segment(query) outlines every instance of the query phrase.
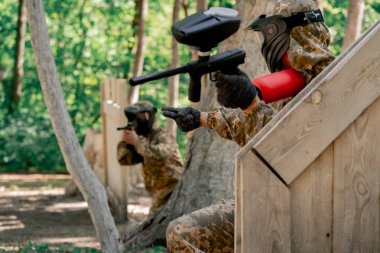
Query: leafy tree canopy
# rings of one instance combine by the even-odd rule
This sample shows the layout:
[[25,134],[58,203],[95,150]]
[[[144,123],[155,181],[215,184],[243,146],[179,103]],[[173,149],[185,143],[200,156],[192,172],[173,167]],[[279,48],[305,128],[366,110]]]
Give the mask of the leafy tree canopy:
[[[132,71],[135,53],[135,29],[133,20],[136,10],[134,1],[108,0],[67,0],[65,1],[44,1],[52,48],[60,76],[68,110],[77,134],[81,141],[87,128],[100,129],[100,84],[106,76],[129,78]],[[1,0],[0,5],[0,72],[4,72],[0,93],[0,171],[27,172],[41,171],[50,172],[65,172],[64,163],[58,147],[44,103],[35,65],[29,34],[27,33],[21,103],[11,115],[7,111],[9,100],[8,87],[12,80],[15,53],[18,4],[18,0]],[[160,71],[169,67],[171,54],[171,35],[170,31],[173,0],[168,1],[149,1],[149,11],[146,24],[147,48],[144,64],[144,74]],[[332,49],[335,54],[341,53],[349,1],[325,0],[325,19],[333,37]],[[152,101],[158,108],[166,104],[168,99],[166,78],[141,86],[140,99]],[[366,4],[363,26],[363,31],[379,19],[380,7],[380,0],[368,0]],[[180,95],[180,104],[184,106],[190,104],[187,100],[187,90],[188,76],[181,74]],[[233,7],[234,0],[209,0],[209,6],[218,6]],[[181,63],[184,64],[190,60],[190,54],[187,46],[181,45]],[[179,136],[180,147],[184,150],[186,135],[182,133]],[[196,0],[189,0],[190,13],[194,13]],[[164,126],[164,118],[159,114],[159,125]],[[185,16],[182,10],[180,19]]]

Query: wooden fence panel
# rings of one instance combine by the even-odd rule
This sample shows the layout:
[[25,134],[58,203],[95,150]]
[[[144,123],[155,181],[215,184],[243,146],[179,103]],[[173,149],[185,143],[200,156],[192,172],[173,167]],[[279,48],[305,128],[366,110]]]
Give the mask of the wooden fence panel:
[[380,252],[380,176],[380,97],[376,102],[365,111],[335,142],[335,163],[334,184],[334,252],[364,252],[373,253]]
[[247,152],[240,162],[241,167],[235,169],[239,170],[240,177],[240,183],[237,187],[237,195],[236,204],[239,211],[236,215],[236,220],[243,220],[245,224],[240,224],[241,230],[241,240],[236,242],[236,252],[258,253],[275,252],[291,252],[290,227],[290,193],[288,189],[252,152]]
[[125,126],[127,122],[123,110],[126,105],[126,90],[125,86],[126,84],[125,80],[118,80],[114,78],[106,78],[103,87],[103,99],[102,103],[103,125],[104,142],[105,162],[107,183],[107,190],[110,201],[118,219],[127,220],[127,176],[126,167],[122,166],[118,163],[116,154],[117,150],[117,143],[121,140],[122,132],[117,130],[117,127]]
[[[266,136],[252,145],[282,178],[289,184],[364,110],[380,95],[380,52],[379,48],[380,38],[380,21],[346,54],[339,59],[335,67],[328,72],[323,72],[324,77],[322,82],[314,82],[310,83],[306,94],[302,91],[293,102],[292,107],[280,121],[276,118],[276,123],[282,127],[271,127],[265,134]],[[281,145],[278,145],[278,140],[281,140]]]
[[333,145],[331,145],[290,185],[291,195],[291,208],[292,252],[305,252],[310,253],[331,252],[332,246],[332,214],[333,204],[332,200],[333,162]]
[[380,252],[380,83],[380,20],[357,43],[310,84],[277,115],[237,154],[236,219],[236,252],[301,252]]

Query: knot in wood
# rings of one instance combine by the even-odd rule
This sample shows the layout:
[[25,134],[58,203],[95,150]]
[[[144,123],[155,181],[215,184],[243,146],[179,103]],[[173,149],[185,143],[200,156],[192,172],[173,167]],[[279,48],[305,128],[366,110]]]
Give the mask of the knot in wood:
[[313,91],[311,95],[311,100],[314,105],[320,105],[322,100],[322,91],[317,89],[318,90]]

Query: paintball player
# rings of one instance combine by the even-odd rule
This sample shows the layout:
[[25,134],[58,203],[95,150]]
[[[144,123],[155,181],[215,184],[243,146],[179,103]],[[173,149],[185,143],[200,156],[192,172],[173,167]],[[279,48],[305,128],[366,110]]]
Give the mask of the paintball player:
[[124,109],[127,111],[136,114],[136,124],[134,129],[130,130],[124,130],[122,138],[117,147],[117,159],[121,165],[132,165],[142,163],[145,186],[147,191],[152,197],[152,206],[150,210],[150,214],[154,214],[164,207],[168,200],[177,183],[180,179],[183,171],[183,164],[175,138],[164,130],[155,126],[156,113],[157,109],[149,102],[145,101],[141,101]]
[[[313,0],[277,0],[268,16],[263,15],[249,26],[252,30],[261,32],[263,36],[262,53],[272,74],[259,77],[251,81],[247,74],[241,71],[237,74],[231,75],[216,73],[217,100],[222,105],[209,112],[201,112],[191,107],[181,108],[166,107],[162,108],[164,116],[174,119],[181,131],[190,131],[199,127],[213,128],[221,137],[234,141],[242,147],[261,129],[272,119],[276,112],[268,103],[294,96],[329,64],[336,58],[328,49],[330,39],[329,32],[323,21],[322,14]],[[234,252],[234,200],[228,200],[194,212],[176,219],[170,223],[167,229],[167,245],[170,252]]]

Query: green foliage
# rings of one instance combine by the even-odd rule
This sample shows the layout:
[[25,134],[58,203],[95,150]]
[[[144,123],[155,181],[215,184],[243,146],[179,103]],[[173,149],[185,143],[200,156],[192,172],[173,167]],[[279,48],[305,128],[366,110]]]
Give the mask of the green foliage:
[[[135,31],[132,24],[136,10],[134,1],[110,0],[68,0],[66,1],[44,1],[46,17],[53,51],[65,96],[65,102],[77,135],[82,142],[86,128],[100,129],[101,124],[100,113],[100,84],[106,76],[130,78],[134,61]],[[8,114],[8,99],[7,88],[12,79],[15,51],[15,44],[18,6],[19,0],[1,0],[0,5],[0,69],[4,69],[4,77],[0,89],[0,171],[25,172],[41,171],[50,172],[65,172],[64,163],[57,143],[44,102],[36,70],[29,34],[26,39],[26,43],[22,97],[18,108],[13,114]],[[171,52],[171,36],[170,32],[173,0],[169,1],[149,1],[149,11],[146,24],[147,47],[143,73],[147,74],[169,68]],[[348,6],[349,1],[324,0],[325,20],[331,31],[333,40],[331,48],[335,54],[341,54]],[[167,105],[168,98],[167,89],[169,80],[164,79],[141,86],[140,99],[149,100],[158,108]],[[363,23],[363,31],[379,19],[380,0],[367,0]],[[190,105],[187,98],[188,75],[180,75],[180,106]],[[235,4],[235,0],[209,0],[209,6],[220,6],[231,7]],[[187,46],[180,45],[181,65],[190,61],[190,53]],[[186,133],[178,132],[178,143],[184,156],[187,137]],[[166,121],[159,111],[158,122],[160,126],[164,126]],[[196,1],[191,0],[189,13],[194,13]],[[184,13],[181,9],[180,18],[184,18]]]
[[234,0],[209,0],[209,2],[208,7],[217,6],[224,7],[233,8],[233,5],[234,7],[236,1]]
[[161,246],[155,246],[154,248],[148,249],[145,250],[140,253],[163,253],[167,252],[165,248]]
[[[39,244],[37,244],[31,241],[28,241],[27,245],[18,247],[18,249],[9,251],[0,249],[0,253],[16,252],[19,253],[70,253],[100,253],[99,249],[88,247],[76,247],[71,243],[63,244],[65,245],[52,246],[47,243]],[[158,252],[160,251],[156,251],[154,252]]]
[[[349,4],[349,0],[329,0],[323,2],[324,6],[324,11],[325,23],[329,28],[332,39],[331,48],[334,54],[339,55],[342,51],[343,41],[346,27],[346,23]],[[362,32],[363,32],[376,22],[380,17],[380,0],[370,0],[365,2],[365,10],[363,18],[362,28]]]

